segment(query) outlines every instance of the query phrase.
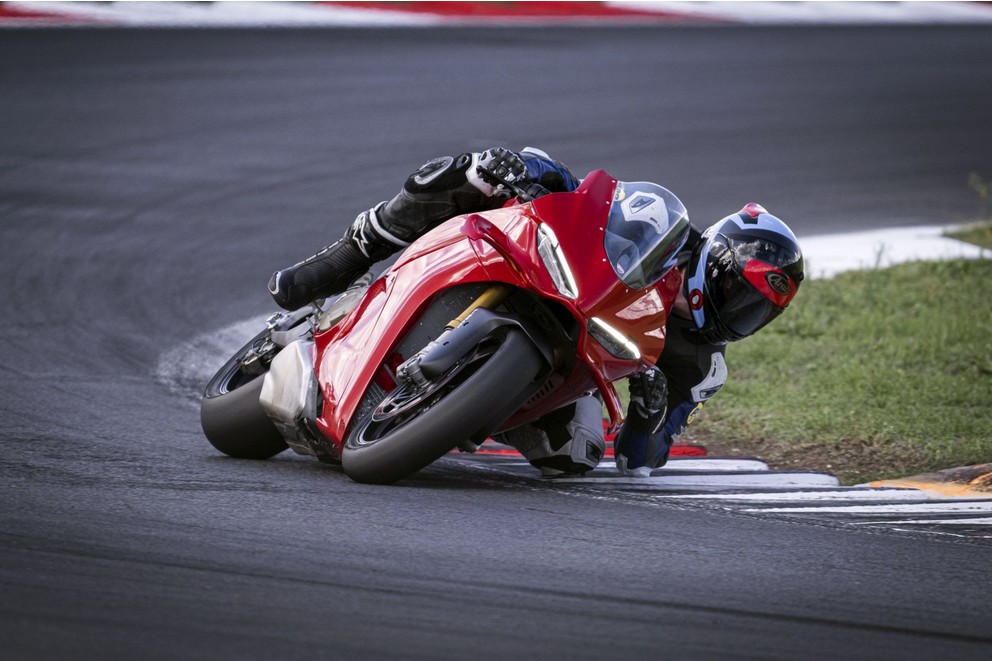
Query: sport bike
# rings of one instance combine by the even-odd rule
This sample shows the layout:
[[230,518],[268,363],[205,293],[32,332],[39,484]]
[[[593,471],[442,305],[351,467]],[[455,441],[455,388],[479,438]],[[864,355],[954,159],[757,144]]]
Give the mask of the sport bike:
[[594,171],[572,192],[533,196],[504,181],[514,198],[501,208],[452,218],[412,243],[386,272],[374,280],[369,273],[340,295],[308,308],[271,315],[264,330],[233,355],[208,383],[201,405],[201,425],[212,446],[231,457],[265,459],[287,449],[341,465],[348,476],[359,482],[390,484],[423,468],[455,448],[471,452],[492,435],[531,422],[598,390],[602,394],[612,432],[623,422],[622,404],[611,382],[645,370],[655,363],[665,346],[665,323],[683,280],[675,261],[688,235],[689,222],[683,205],[666,189],[648,182],[621,182],[602,171]]

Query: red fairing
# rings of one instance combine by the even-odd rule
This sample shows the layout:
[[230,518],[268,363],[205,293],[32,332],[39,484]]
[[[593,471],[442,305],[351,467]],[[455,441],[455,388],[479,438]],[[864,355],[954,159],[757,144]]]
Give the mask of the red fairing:
[[[610,382],[630,375],[657,361],[664,347],[664,326],[681,284],[682,276],[674,267],[654,284],[642,290],[629,289],[618,278],[605,255],[604,238],[606,224],[617,181],[602,170],[591,173],[575,192],[550,194],[530,203],[453,218],[413,243],[387,273],[374,283],[358,307],[336,326],[316,336],[316,374],[324,399],[323,411],[316,424],[339,456],[346,429],[371,381],[433,297],[450,286],[476,282],[504,282],[557,302],[573,314],[581,329],[575,366],[568,375],[553,375],[557,389],[541,403],[541,410],[522,410],[507,423],[506,428],[547,413],[598,387],[604,393],[614,428],[622,422],[620,403]],[[542,222],[553,230],[571,266],[579,294],[575,300],[565,297],[557,290],[537,251],[537,229]],[[616,358],[585,330],[593,316],[619,330],[641,351],[640,361]]]
[[[577,316],[584,319],[599,318],[617,329],[623,329],[630,340],[638,346],[644,360],[655,364],[664,347],[664,329],[667,318],[682,283],[681,273],[674,268],[652,286],[642,290],[631,289],[621,282],[609,263],[603,246],[607,218],[617,180],[599,170],[586,178],[575,193],[542,197],[534,202],[535,209],[555,230],[563,249],[575,263],[574,273],[580,295],[574,303]],[[639,369],[638,364],[615,358],[593,339],[585,335],[582,347],[586,358],[609,382],[626,377]]]
[[375,282],[359,306],[335,327],[315,337],[318,358],[316,368],[318,382],[324,397],[323,415],[317,419],[317,426],[339,453],[347,425],[378,368],[413,321],[437,292],[451,285],[488,280],[487,273],[477,259],[465,259],[465,250],[446,249],[452,242],[463,243],[467,239],[450,222],[428,235],[431,239],[415,243],[385,275]]

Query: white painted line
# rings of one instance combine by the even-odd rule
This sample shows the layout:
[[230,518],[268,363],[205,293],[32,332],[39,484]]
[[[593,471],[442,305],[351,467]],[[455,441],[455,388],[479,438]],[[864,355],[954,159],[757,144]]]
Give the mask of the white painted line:
[[992,525],[992,517],[979,517],[977,518],[937,519],[910,520],[888,521],[852,522],[853,525],[887,525],[885,526],[898,525]]
[[720,458],[672,458],[660,471],[672,470],[679,471],[768,471],[768,465],[760,460],[750,459]]
[[[58,13],[85,19],[95,19],[116,24],[139,26],[249,26],[253,25],[282,26],[332,25],[353,26],[430,25],[456,25],[468,22],[479,25],[534,24],[568,21],[567,15],[550,18],[498,17],[445,16],[402,10],[402,6],[380,11],[374,7],[356,7],[305,2],[231,2],[117,2],[113,3],[20,1],[7,3],[14,9]],[[981,2],[725,2],[636,0],[609,2],[615,7],[680,15],[689,22],[714,21],[759,25],[830,24],[987,24],[992,22],[992,12]],[[596,25],[613,21],[616,17],[600,16],[585,19],[577,24]]]
[[986,24],[992,21],[992,12],[983,3],[947,1],[935,2],[826,2],[738,1],[716,0],[707,2],[663,0],[628,0],[614,1],[609,4],[624,7],[699,14],[715,18],[755,25],[826,24],[923,24],[945,23]]
[[792,491],[772,492],[742,493],[669,494],[660,496],[667,499],[716,499],[724,501],[759,502],[801,501],[810,500],[838,501],[836,500],[853,501],[873,500],[880,501],[908,501],[921,502],[929,500],[927,494],[914,489],[868,490],[854,489],[850,490]]
[[47,2],[9,2],[10,9],[62,14],[68,18],[102,21],[112,25],[172,27],[195,26],[228,26],[232,27],[265,26],[303,27],[314,26],[426,26],[439,23],[443,20],[435,15],[407,12],[383,11],[360,7],[326,6],[305,2],[127,2],[105,3],[83,2]]
[[[768,471],[768,465],[758,460],[742,459],[686,459],[673,459],[663,468],[654,470],[656,476],[668,471],[716,472],[727,471]],[[516,459],[508,457],[498,460],[485,459],[486,454],[478,454],[475,458],[482,458],[490,466],[513,466],[520,467],[529,465],[523,457]],[[605,459],[599,468],[595,469],[594,477],[608,472],[616,474],[615,470],[612,466],[612,459]],[[464,455],[455,455],[459,458],[469,458]]]
[[769,488],[774,487],[793,487],[797,488],[818,486],[839,487],[839,481],[835,476],[821,473],[760,472],[750,473],[737,473],[728,472],[713,474],[661,474],[643,478],[620,476],[592,476],[572,478],[554,478],[555,483],[622,486],[626,488],[653,489],[719,488],[724,489],[747,487]]
[[860,505],[842,506],[766,508],[744,511],[750,511],[770,513],[834,513],[857,514],[894,514],[907,513],[917,515],[931,513],[992,513],[992,502],[984,501],[949,502],[945,501],[903,504]]
[[919,226],[904,228],[892,228],[853,233],[798,237],[802,248],[808,277],[815,278],[828,278],[845,271],[882,268],[905,262],[919,260],[941,260],[963,258],[974,259],[992,257],[992,251],[970,244],[943,236],[944,232],[953,228],[942,226]]
[[[490,466],[511,466],[520,467],[529,465],[527,462],[521,459],[522,460],[500,460],[502,461],[485,460],[485,465]],[[463,459],[470,458],[460,455],[456,455],[452,456],[448,456],[448,458]]]

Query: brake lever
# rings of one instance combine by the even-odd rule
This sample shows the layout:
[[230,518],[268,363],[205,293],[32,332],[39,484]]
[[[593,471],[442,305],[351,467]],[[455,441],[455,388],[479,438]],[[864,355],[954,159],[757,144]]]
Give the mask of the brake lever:
[[496,182],[498,186],[502,186],[511,192],[517,198],[524,202],[531,202],[534,198],[528,194],[525,190],[488,170],[485,170],[485,174],[479,173],[484,179],[489,179]]
[[531,183],[525,188],[508,181],[501,177],[487,170],[484,176],[495,181],[499,185],[504,187],[522,202],[531,202],[544,195],[550,193],[548,189],[536,183]]

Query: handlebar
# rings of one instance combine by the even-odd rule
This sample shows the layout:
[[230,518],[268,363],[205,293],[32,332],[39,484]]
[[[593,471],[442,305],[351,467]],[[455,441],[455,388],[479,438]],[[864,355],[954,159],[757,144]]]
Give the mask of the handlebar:
[[551,191],[537,183],[530,183],[523,187],[519,186],[515,183],[510,182],[499,176],[487,170],[484,173],[480,170],[479,175],[485,179],[490,179],[508,190],[522,202],[530,202],[542,196],[550,193]]

